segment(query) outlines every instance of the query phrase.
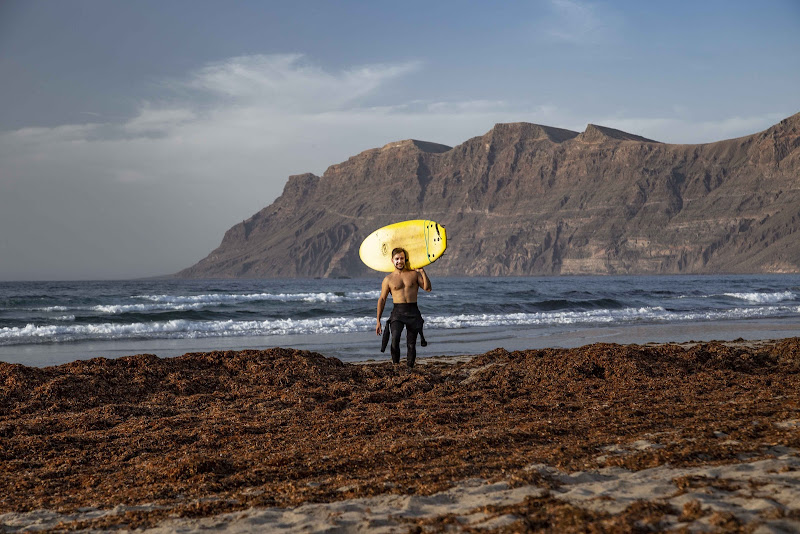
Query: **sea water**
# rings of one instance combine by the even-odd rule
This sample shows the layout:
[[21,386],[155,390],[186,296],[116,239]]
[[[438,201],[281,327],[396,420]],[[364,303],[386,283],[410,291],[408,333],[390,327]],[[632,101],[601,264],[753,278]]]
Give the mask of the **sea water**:
[[[39,366],[59,364],[81,359],[148,353],[166,357],[201,351],[271,348],[277,346],[311,350],[349,362],[389,358],[381,353],[375,325],[381,277],[356,279],[226,280],[161,280],[73,282],[0,282],[0,361]],[[595,342],[637,343],[779,338],[800,335],[800,275],[463,278],[438,278],[430,268],[434,292],[420,292],[419,305],[425,319],[425,334],[430,346],[418,349],[418,357],[482,353],[500,346],[509,350],[549,347],[572,347]],[[391,310],[391,298],[384,313],[384,320]]]

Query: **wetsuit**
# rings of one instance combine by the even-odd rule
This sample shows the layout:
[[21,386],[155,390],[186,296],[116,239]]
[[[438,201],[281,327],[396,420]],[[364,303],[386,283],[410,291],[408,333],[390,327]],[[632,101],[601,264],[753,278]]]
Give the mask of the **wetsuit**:
[[426,347],[427,343],[422,333],[424,321],[418,308],[417,303],[399,303],[394,305],[384,331],[381,351],[383,352],[388,342],[388,336],[390,331],[392,336],[391,349],[391,355],[393,363],[400,363],[400,338],[403,328],[406,327],[407,363],[408,367],[413,367],[416,359],[416,341],[418,333],[422,339],[421,345]]

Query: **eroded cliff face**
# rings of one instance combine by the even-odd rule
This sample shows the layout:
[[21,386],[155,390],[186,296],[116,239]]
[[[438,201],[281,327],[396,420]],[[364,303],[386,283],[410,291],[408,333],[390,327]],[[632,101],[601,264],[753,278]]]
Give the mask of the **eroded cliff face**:
[[499,124],[485,134],[453,148],[409,139],[366,151],[327,169],[321,178],[311,174],[290,176],[281,198],[226,233],[220,246],[197,264],[177,274],[182,277],[316,277],[361,276],[371,272],[358,258],[359,243],[374,229],[399,220],[419,218],[433,219],[448,227],[448,249],[445,257],[429,268],[438,275],[639,274],[800,272],[800,113],[763,132],[741,138],[700,145],[665,144],[609,128],[590,124],[583,133],[525,123]]

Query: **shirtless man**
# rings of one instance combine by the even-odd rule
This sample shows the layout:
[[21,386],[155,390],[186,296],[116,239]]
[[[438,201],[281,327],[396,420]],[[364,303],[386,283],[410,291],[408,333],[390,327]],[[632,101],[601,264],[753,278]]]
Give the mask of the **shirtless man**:
[[396,269],[384,278],[377,306],[377,319],[376,332],[379,337],[382,333],[381,318],[390,291],[393,302],[393,307],[389,320],[389,326],[392,335],[391,350],[392,363],[400,363],[400,336],[405,325],[407,331],[406,335],[407,347],[407,364],[410,368],[414,366],[416,355],[416,337],[422,331],[423,321],[421,314],[417,306],[417,296],[419,287],[429,292],[433,289],[424,269],[420,268],[412,271],[407,269],[407,254],[403,248],[397,248],[392,251],[392,261]]

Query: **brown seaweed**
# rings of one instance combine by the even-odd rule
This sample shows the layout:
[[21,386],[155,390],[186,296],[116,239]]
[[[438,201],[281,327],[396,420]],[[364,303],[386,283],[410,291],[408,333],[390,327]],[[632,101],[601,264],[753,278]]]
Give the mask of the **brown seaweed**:
[[[281,349],[197,353],[166,359],[146,354],[115,359],[100,358],[43,369],[0,363],[0,513],[44,509],[64,511],[153,503],[160,507],[132,513],[114,519],[129,527],[148,525],[168,516],[203,516],[255,506],[284,506],[390,493],[430,494],[472,477],[545,485],[553,484],[527,465],[539,463],[570,471],[616,465],[635,470],[667,464],[682,466],[735,462],[765,456],[774,445],[800,448],[797,426],[777,423],[800,420],[800,337],[761,345],[705,343],[688,346],[669,344],[647,346],[596,344],[574,349],[551,349],[508,352],[500,348],[462,363],[429,362],[412,370],[388,363],[353,365],[311,352]],[[529,500],[515,510],[531,520],[525,530],[568,511],[598,525],[627,525],[666,513],[653,503],[612,519],[545,498]],[[629,445],[643,438],[660,446],[639,450]],[[94,528],[119,526],[96,521]]]

